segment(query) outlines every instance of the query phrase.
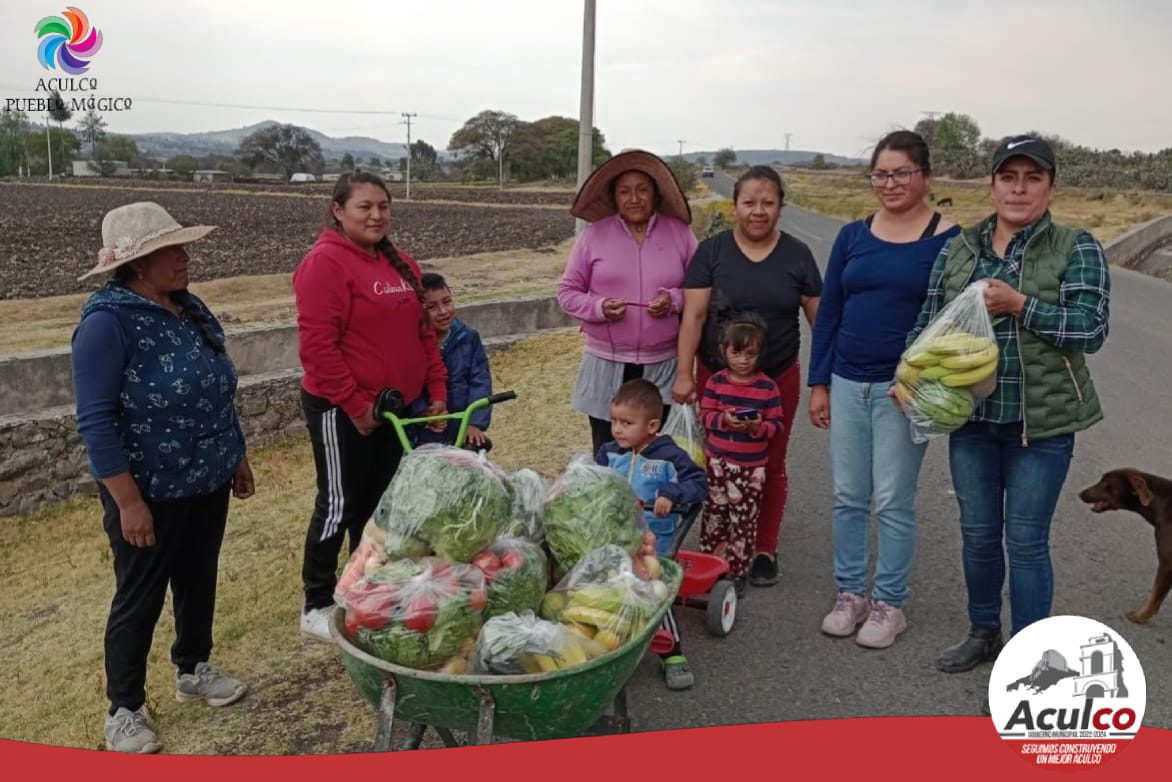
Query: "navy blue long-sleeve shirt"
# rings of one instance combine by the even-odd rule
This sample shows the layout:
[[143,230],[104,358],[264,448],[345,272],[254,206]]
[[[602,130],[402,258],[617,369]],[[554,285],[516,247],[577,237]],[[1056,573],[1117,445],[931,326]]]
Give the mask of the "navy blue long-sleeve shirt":
[[809,385],[830,385],[832,373],[856,382],[884,382],[892,379],[909,331],[913,328],[926,296],[933,263],[942,248],[960,230],[956,226],[935,236],[906,243],[890,243],[875,237],[864,220],[847,224],[840,230],[830,254],[811,342]]

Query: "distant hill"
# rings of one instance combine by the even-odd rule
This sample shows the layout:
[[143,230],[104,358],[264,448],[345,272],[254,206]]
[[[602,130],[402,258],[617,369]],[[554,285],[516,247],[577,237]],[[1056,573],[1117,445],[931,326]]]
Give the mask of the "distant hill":
[[[777,163],[784,165],[800,165],[809,163],[818,154],[823,154],[826,163],[830,164],[848,166],[866,165],[867,161],[861,159],[844,157],[827,153],[820,153],[816,151],[804,150],[752,149],[747,150],[733,148],[737,156],[737,161],[751,165],[766,165]],[[716,151],[686,152],[684,158],[692,163],[702,157],[711,162],[715,155]]]
[[[242,128],[199,133],[147,133],[132,135],[140,152],[148,157],[165,158],[181,155],[196,157],[211,155],[234,155],[242,139],[258,130],[278,123],[274,121],[265,121]],[[373,156],[386,160],[396,160],[406,155],[406,145],[401,143],[391,143],[368,137],[351,136],[340,138],[335,138],[307,127],[308,132],[321,146],[323,154],[327,159],[339,159],[349,152],[356,160],[367,160]]]

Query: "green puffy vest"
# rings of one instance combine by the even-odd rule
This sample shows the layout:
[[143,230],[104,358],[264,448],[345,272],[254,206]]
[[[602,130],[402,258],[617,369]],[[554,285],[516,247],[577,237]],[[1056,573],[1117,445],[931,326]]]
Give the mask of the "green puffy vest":
[[[1043,438],[1086,429],[1103,418],[1100,403],[1082,353],[1055,348],[1019,325],[1017,331],[1023,370],[1023,440]],[[1022,263],[1019,290],[1026,295],[1056,305],[1060,303],[1060,283],[1080,231],[1052,223],[1047,216],[1028,241]],[[942,281],[945,303],[952,300],[971,282],[981,247],[981,234],[990,217],[951,239]]]

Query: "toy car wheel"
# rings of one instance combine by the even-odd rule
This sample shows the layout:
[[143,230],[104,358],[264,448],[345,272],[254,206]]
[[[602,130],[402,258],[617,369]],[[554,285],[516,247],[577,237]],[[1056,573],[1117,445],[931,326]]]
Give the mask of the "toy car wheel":
[[707,627],[710,633],[719,637],[727,636],[731,631],[735,623],[737,606],[737,596],[733,583],[722,578],[715,583],[709,593],[706,612],[707,618]]

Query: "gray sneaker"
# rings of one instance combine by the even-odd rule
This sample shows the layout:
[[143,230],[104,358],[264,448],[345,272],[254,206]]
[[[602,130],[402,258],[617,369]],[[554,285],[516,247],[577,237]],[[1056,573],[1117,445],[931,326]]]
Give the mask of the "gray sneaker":
[[126,753],[141,754],[150,754],[159,752],[162,746],[149,719],[144,705],[134,712],[124,707],[119,707],[115,714],[106,718],[104,729],[107,750]]
[[177,675],[176,684],[176,699],[181,702],[204,699],[209,706],[226,706],[239,700],[247,691],[246,685],[240,681],[205,662],[197,663],[194,674],[185,674]]

